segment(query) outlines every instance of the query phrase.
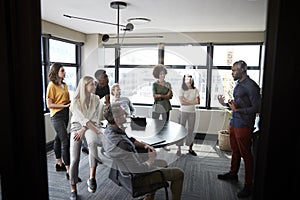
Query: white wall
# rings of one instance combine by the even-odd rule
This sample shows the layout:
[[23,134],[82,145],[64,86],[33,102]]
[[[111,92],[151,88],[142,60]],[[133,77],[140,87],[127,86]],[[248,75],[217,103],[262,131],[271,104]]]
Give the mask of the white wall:
[[[227,129],[229,123],[230,113],[225,110],[213,110],[201,109],[197,109],[196,114],[196,120],[194,132],[196,133],[217,134],[219,130]],[[136,115],[139,116],[151,117],[152,108],[151,107],[139,106],[135,106],[136,110]],[[170,113],[170,121],[177,122],[178,122],[178,115],[179,111],[178,108],[173,108]]]
[[78,42],[86,42],[86,35],[83,33],[67,28],[50,22],[43,20],[41,21],[42,29],[42,33],[45,34],[50,34],[53,36],[70,40]]
[[44,116],[45,126],[46,142],[47,143],[54,140],[55,135],[55,131],[51,123],[50,117],[50,113],[45,113]]
[[98,47],[99,35],[97,34],[91,34],[86,36],[86,41],[84,45],[82,47],[82,61],[81,70],[82,76],[85,75],[90,75],[93,77],[94,77],[94,73],[100,68],[104,68],[104,66],[100,66],[98,60],[99,62],[99,45]]

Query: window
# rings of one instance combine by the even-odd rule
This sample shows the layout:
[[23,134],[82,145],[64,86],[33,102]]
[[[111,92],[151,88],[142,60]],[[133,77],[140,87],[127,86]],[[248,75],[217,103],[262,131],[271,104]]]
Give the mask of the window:
[[[178,91],[181,86],[183,75],[188,73],[192,75],[195,82],[195,86],[199,89],[200,95],[200,108],[217,108],[221,107],[217,99],[217,94],[224,94],[227,99],[231,97],[234,86],[234,83],[231,74],[231,68],[234,61],[241,60],[247,61],[248,67],[248,75],[259,83],[261,75],[260,68],[262,53],[262,44],[236,44],[232,45],[212,44],[185,44],[187,45],[166,44],[164,47],[164,63],[167,67],[168,73],[165,80],[171,83],[174,95],[171,101],[172,106],[179,107]],[[123,45],[121,51],[119,73],[119,83],[122,89],[122,95],[127,96],[134,104],[153,105],[152,84],[155,80],[152,74],[153,66],[157,64],[159,59],[159,52],[158,47],[153,45],[137,46],[129,46]],[[105,59],[104,64],[110,80],[110,85],[115,82],[115,70],[114,66],[115,52],[114,48],[107,46],[102,49]]]
[[76,45],[74,44],[69,43],[53,39],[49,39],[49,58],[50,62],[70,63],[76,64]]
[[158,63],[158,56],[157,47],[153,46],[149,46],[147,47],[133,48],[125,47],[121,49],[121,55],[120,64],[123,65],[156,65],[154,64]]
[[195,45],[184,45],[180,46],[170,45],[165,45],[165,51],[164,64],[167,65],[177,65],[194,66],[192,65],[206,66],[207,56],[207,46]]
[[179,106],[180,105],[179,98],[177,94],[182,84],[182,79],[185,74],[190,74],[193,76],[194,82],[195,87],[198,88],[200,95],[200,106],[205,108],[206,102],[206,94],[207,72],[207,45],[192,45],[189,44],[185,45],[165,45],[165,57],[164,64],[169,66],[169,65],[173,66],[169,69],[175,72],[170,76],[170,81],[172,85],[175,96],[176,97],[171,100],[171,104]]
[[59,63],[63,65],[66,71],[66,76],[64,80],[68,86],[70,94],[70,98],[72,99],[77,86],[77,80],[78,74],[81,58],[80,59],[81,51],[81,44],[59,38],[53,37],[49,35],[42,35],[42,43],[41,47],[42,47],[41,51],[42,55],[42,66],[43,88],[44,111],[48,113],[48,109],[46,105],[46,91],[48,83],[48,73],[51,66],[54,62]]
[[239,60],[243,60],[247,63],[248,67],[247,74],[255,81],[259,84],[260,76],[260,65],[261,45],[253,44],[255,45],[214,45],[213,58],[212,76],[211,89],[211,107],[221,107],[216,97],[220,94],[223,94],[225,97],[225,101],[232,98],[232,94],[235,83],[232,78],[231,72],[231,68],[234,62]]

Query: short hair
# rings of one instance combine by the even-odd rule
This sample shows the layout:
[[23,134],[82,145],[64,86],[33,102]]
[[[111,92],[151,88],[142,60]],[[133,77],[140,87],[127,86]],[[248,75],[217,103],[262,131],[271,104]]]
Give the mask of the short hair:
[[247,63],[245,61],[241,60],[237,61],[232,65],[237,65],[239,69],[240,68],[241,68],[245,70],[246,72],[247,70]]
[[159,77],[160,72],[165,72],[163,73],[167,74],[167,70],[165,66],[161,64],[154,66],[153,71],[153,73],[152,73],[154,77],[158,79]]
[[105,106],[103,111],[103,115],[106,120],[111,124],[115,124],[114,116],[115,118],[115,116],[119,116],[119,112],[122,111],[119,109],[122,109],[123,110],[120,105],[120,104],[116,102],[117,103],[112,103]]
[[99,80],[100,76],[103,74],[107,75],[106,74],[106,71],[102,69],[98,69],[95,73],[94,75],[97,80]]
[[103,115],[104,117],[108,122],[108,123],[112,124],[116,124],[115,123],[111,109],[111,108],[110,104],[109,104],[105,106],[103,111]]
[[114,91],[116,87],[119,87],[120,89],[120,85],[117,83],[115,83],[111,86],[110,91],[112,96],[114,96],[115,95],[113,91]]

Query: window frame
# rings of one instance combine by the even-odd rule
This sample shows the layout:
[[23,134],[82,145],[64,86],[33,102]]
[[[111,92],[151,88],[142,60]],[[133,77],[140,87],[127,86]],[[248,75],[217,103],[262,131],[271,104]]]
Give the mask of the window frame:
[[[207,69],[206,85],[206,89],[205,106],[196,106],[197,108],[202,109],[222,109],[222,105],[213,107],[211,106],[212,76],[212,71],[215,69],[222,69],[231,71],[231,65],[217,66],[213,66],[214,46],[223,45],[232,46],[259,45],[259,58],[257,58],[259,62],[258,66],[248,66],[248,71],[254,70],[258,70],[260,75],[258,84],[261,85],[261,78],[263,58],[262,59],[263,51],[263,42],[255,42],[251,43],[212,43],[192,44],[192,45],[196,45],[207,46],[207,58],[205,66],[201,66],[193,65],[193,69]],[[120,64],[119,69],[126,68],[137,68],[151,67],[148,65],[128,65],[130,64],[124,65]],[[135,45],[131,44],[123,44],[122,47],[128,47],[128,46],[132,47],[137,46],[138,48],[150,46],[152,47],[158,44],[139,44]],[[186,67],[183,65],[165,65],[170,69],[183,69]],[[132,103],[135,105],[146,106],[150,106],[153,104],[139,102],[141,103]],[[105,52],[105,48],[116,48],[116,45],[103,45],[104,50]],[[104,64],[104,68],[108,69],[115,68],[113,64],[107,65]],[[191,44],[164,44],[169,46],[173,45],[174,46],[191,45]],[[180,107],[180,105],[172,105],[173,108]],[[157,46],[158,55],[161,50]],[[119,58],[122,59],[122,56]]]
[[77,42],[57,37],[53,36],[49,34],[42,34],[41,37],[41,46],[42,60],[41,67],[42,65],[43,86],[43,98],[44,110],[43,108],[44,113],[46,113],[50,112],[48,106],[47,108],[46,95],[47,87],[49,82],[48,78],[48,74],[51,66],[54,62],[50,62],[50,56],[49,41],[50,39],[68,43],[76,45],[75,48],[75,63],[71,63],[55,62],[60,64],[66,68],[71,67],[75,67],[76,72],[75,77],[76,80],[71,81],[73,82],[77,82],[75,86],[72,85],[72,89],[73,87],[76,89],[78,82],[78,81],[81,76],[80,72],[81,70],[81,48],[84,43],[80,42]]

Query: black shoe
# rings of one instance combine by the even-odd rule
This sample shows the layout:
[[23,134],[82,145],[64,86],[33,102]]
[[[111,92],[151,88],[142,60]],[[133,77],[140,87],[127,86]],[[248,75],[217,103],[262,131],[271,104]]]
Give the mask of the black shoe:
[[82,147],[82,152],[86,154],[89,154],[89,149],[86,147]]
[[77,200],[77,191],[72,191],[70,195],[70,200]]
[[252,194],[252,188],[248,187],[244,187],[239,193],[238,191],[238,195],[237,193],[238,198],[243,198],[250,197]]
[[[70,173],[66,173],[66,177],[68,181],[70,179],[69,174]],[[79,176],[78,178],[78,182],[82,182],[82,180]]]
[[190,150],[188,151],[191,155],[196,156],[197,156],[196,152],[194,150]]
[[67,171],[67,170],[64,164],[62,162],[62,165],[56,164],[55,167],[56,171]]
[[228,172],[229,173],[221,174],[218,175],[218,179],[223,180],[238,181],[238,175],[234,174],[236,175],[232,175]]
[[97,188],[97,184],[95,178],[92,178],[87,180],[88,190],[89,192],[94,193],[95,192]]
[[98,164],[103,164],[103,161],[99,158],[97,161]]

